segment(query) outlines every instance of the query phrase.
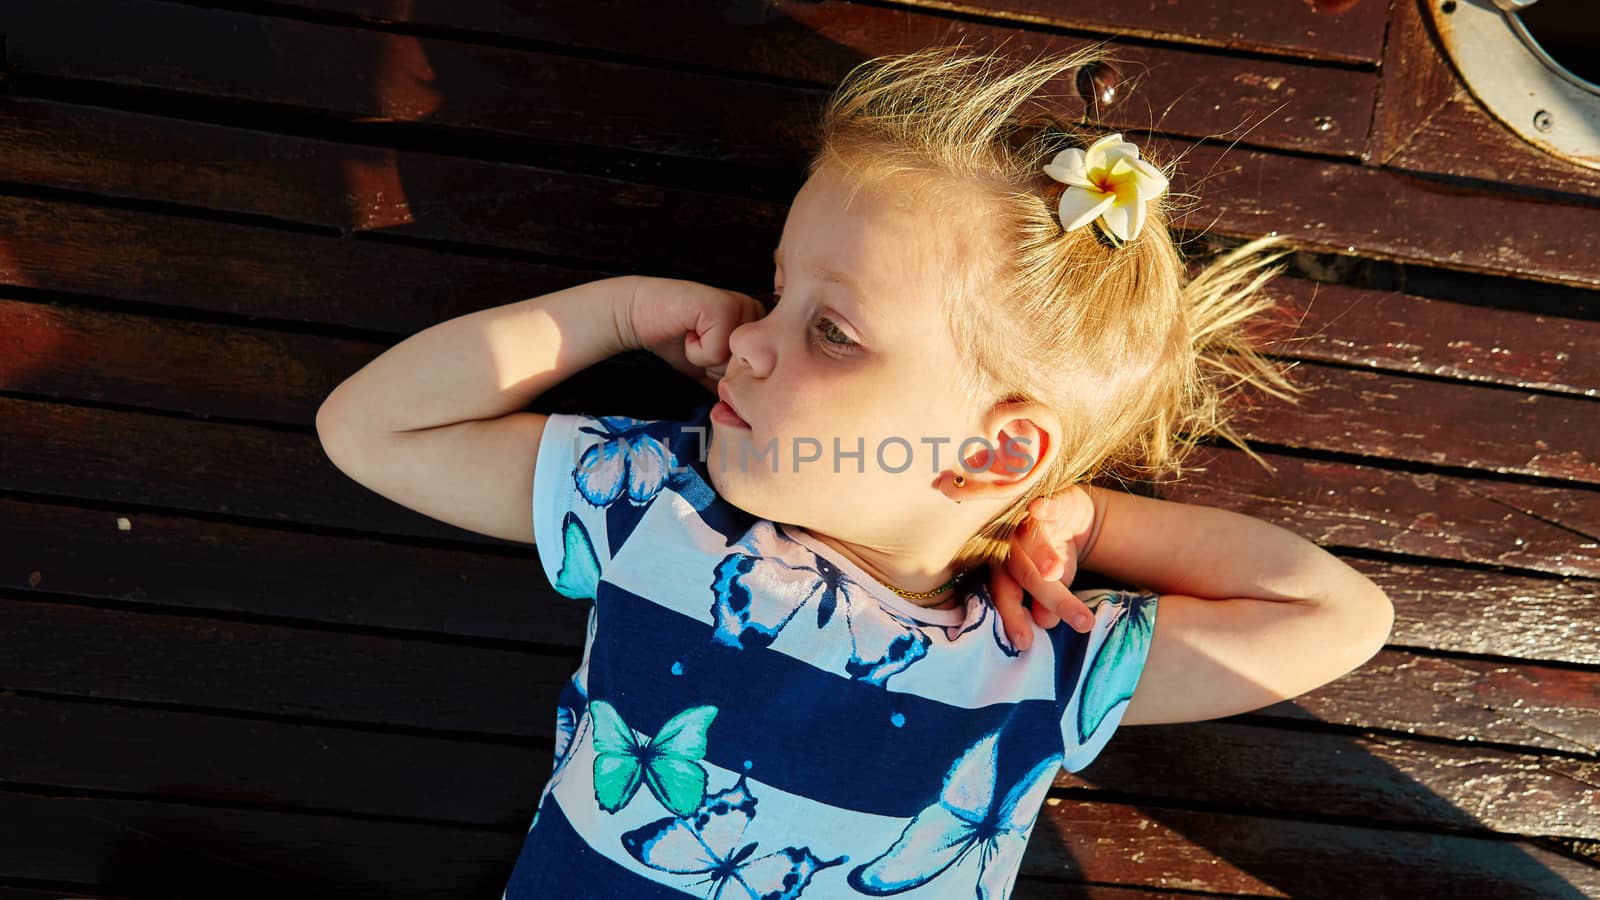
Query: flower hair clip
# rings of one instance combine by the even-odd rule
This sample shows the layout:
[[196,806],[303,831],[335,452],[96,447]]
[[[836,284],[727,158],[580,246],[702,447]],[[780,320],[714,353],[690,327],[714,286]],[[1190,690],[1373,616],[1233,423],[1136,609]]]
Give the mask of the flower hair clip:
[[1167,190],[1168,179],[1149,162],[1139,158],[1139,150],[1133,143],[1122,140],[1120,132],[1100,137],[1086,150],[1071,148],[1060,151],[1043,169],[1052,179],[1066,184],[1058,204],[1058,217],[1065,230],[1069,232],[1097,220],[1098,227],[1123,241],[1133,240],[1140,233],[1146,217],[1145,204],[1158,198]]

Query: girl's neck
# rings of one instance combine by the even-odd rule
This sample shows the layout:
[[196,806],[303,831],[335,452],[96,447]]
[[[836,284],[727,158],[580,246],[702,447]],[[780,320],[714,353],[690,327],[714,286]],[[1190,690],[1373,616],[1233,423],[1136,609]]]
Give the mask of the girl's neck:
[[[933,589],[946,583],[958,573],[948,562],[937,568],[935,563],[914,561],[904,552],[897,553],[862,547],[802,528],[807,536],[825,544],[847,559],[853,562],[886,590],[894,588],[914,593]],[[965,594],[962,584],[958,583],[931,597],[921,598],[899,598],[907,603],[930,609],[950,609],[958,606]]]

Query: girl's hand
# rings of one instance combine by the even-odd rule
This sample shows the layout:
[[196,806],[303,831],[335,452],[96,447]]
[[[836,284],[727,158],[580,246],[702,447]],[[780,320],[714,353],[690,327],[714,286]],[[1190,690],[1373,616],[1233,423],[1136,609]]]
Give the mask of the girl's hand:
[[1014,647],[1022,651],[1031,645],[1033,634],[1029,610],[1022,605],[1024,589],[1032,596],[1031,619],[1043,628],[1051,628],[1065,620],[1079,632],[1088,632],[1093,626],[1093,613],[1069,589],[1080,559],[1086,556],[1096,534],[1097,507],[1087,489],[1074,485],[1050,498],[1036,498],[1029,506],[1029,513],[1012,537],[1009,556],[1004,566],[990,566],[990,594]]
[[641,276],[622,321],[618,323],[624,345],[632,349],[647,349],[664,359],[676,369],[714,393],[731,357],[729,335],[739,325],[762,318],[765,313],[763,305],[748,295],[685,280]]

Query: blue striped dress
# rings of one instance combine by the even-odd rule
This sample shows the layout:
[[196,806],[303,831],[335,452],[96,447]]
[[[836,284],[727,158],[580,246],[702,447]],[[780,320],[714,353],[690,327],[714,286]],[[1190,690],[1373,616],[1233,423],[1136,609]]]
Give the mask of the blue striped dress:
[[973,585],[959,607],[933,611],[903,600],[805,529],[756,517],[719,498],[703,461],[709,403],[684,422],[560,414],[550,416],[537,456],[531,508],[537,551],[552,586],[568,597],[593,600],[582,662],[562,692],[557,712],[556,761],[503,895],[504,900],[584,898],[1006,898],[1012,890],[1027,840],[1057,770],[1080,771],[1101,751],[1119,722],[1149,653],[1157,603],[1155,594],[1119,591],[1080,592],[1096,614],[1088,635],[1064,625],[1036,632],[1033,648],[1020,653],[1011,646],[982,584]]

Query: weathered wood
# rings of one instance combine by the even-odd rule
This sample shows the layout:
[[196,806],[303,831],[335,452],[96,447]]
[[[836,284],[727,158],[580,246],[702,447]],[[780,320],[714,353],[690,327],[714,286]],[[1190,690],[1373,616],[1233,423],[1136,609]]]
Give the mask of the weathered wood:
[[[15,336],[18,352],[0,361],[0,376],[13,389],[44,397],[76,397],[193,414],[306,425],[334,387],[387,348],[381,345],[150,318],[66,307],[0,301],[0,331]],[[1249,439],[1287,446],[1600,484],[1600,477],[1600,406],[1593,401],[1303,364],[1295,371],[1295,381],[1311,393],[1296,404],[1261,395],[1242,407],[1236,423]],[[685,380],[677,388],[684,406],[711,396]],[[657,394],[675,384],[670,379],[649,381]]]
[[1600,891],[1600,870],[1523,840],[1483,839],[1452,835],[1367,829],[1355,826],[1082,801],[1048,797],[1030,841],[1030,869],[1064,873],[1092,881],[1198,891],[1231,891],[1269,897],[1359,896],[1365,898],[1407,898],[1454,895],[1547,900],[1579,900]]
[[[0,608],[18,645],[0,648],[0,684],[11,689],[139,702],[235,710],[248,713],[490,735],[548,738],[553,734],[553,711],[560,688],[578,664],[579,635],[571,635],[572,652],[559,656],[396,637],[337,633],[316,629],[14,600]],[[1476,739],[1590,755],[1600,746],[1600,674],[1525,663],[1501,666],[1384,650],[1376,660],[1314,691],[1253,713],[1267,718],[1308,719],[1457,739]]]
[[[194,807],[119,799],[51,797],[9,790],[0,793],[0,818],[32,823],[19,844],[0,848],[0,870],[11,876],[105,884],[109,888],[185,893],[194,885],[230,884],[230,897],[268,897],[292,890],[301,895],[356,897],[491,897],[509,873],[521,835],[277,812]],[[1523,841],[1509,842],[1178,810],[1152,809],[1050,798],[1042,812],[1023,862],[1024,873],[1162,888],[1246,893],[1257,897],[1314,895],[1319,872],[1339,870],[1350,890],[1369,897],[1410,897],[1425,884],[1470,896],[1472,887],[1503,898],[1579,897],[1600,886],[1593,869]]]
[[[340,241],[300,233],[14,197],[0,197],[0,232],[7,235],[7,253],[0,257],[0,280],[8,284],[126,299],[181,309],[224,309],[240,316],[359,326],[391,333],[411,332],[455,315],[540,294],[622,272],[576,272],[530,262],[468,256],[374,242]],[[383,298],[352,307],[350,297]],[[219,272],[216,263],[229,258],[232,265]]]
[[0,880],[0,898],[7,900],[61,900],[65,897],[70,897],[70,900],[135,900],[127,895],[116,896],[96,890],[92,893],[76,888],[67,893],[63,890],[42,890],[35,887],[19,887],[9,886]]
[[1234,423],[1248,440],[1362,456],[1537,476],[1600,484],[1600,404],[1590,399],[1552,396],[1495,387],[1482,387],[1370,372],[1357,372],[1305,363],[1293,370],[1294,381],[1309,392],[1297,404],[1262,395],[1255,404],[1241,406]]
[[456,827],[356,819],[298,813],[193,806],[140,800],[47,796],[15,790],[0,791],[0,822],[15,823],[0,845],[0,876],[100,885],[103,889],[174,898],[198,898],[218,895],[265,900],[284,897],[417,898],[431,897],[488,898],[499,896],[515,861],[523,834]]
[[525,827],[553,766],[553,753],[548,741],[506,743],[240,717],[211,711],[188,711],[0,694],[0,747],[5,749],[7,781],[49,788],[155,796],[197,804],[257,806],[316,814],[401,818],[501,830]]
[[1429,298],[1392,291],[1367,290],[1340,284],[1281,276],[1271,282],[1266,291],[1278,300],[1276,313],[1297,326],[1295,336],[1272,347],[1274,353],[1283,356],[1600,398],[1600,320],[1561,317]]
[[[697,248],[689,272],[738,274],[770,282],[770,257],[788,206],[511,163],[322,140],[32,99],[0,98],[0,140],[9,150],[0,160],[0,177],[25,183],[258,216],[324,229],[326,233],[371,233],[529,251],[549,256],[579,258],[636,271],[681,265],[684,245]],[[173,228],[211,228],[218,223],[173,219]],[[641,231],[672,237],[648,243],[629,239]]]
[[[452,40],[478,31],[498,39],[531,39],[646,60],[660,60],[768,78],[807,82],[829,89],[865,58],[920,49],[939,43],[961,41],[978,50],[996,49],[1017,60],[1065,54],[1102,39],[1087,40],[1060,33],[1023,30],[1001,20],[948,17],[945,9],[873,6],[829,0],[784,0],[671,7],[616,2],[579,7],[541,6],[499,2],[473,4],[369,2],[365,0],[295,0],[294,4],[326,13],[354,14],[351,25],[370,18],[413,25],[450,27]],[[1352,157],[1361,150],[1374,106],[1378,77],[1370,70],[1310,66],[1295,60],[1244,59],[1176,46],[1113,40],[1105,42],[1117,73],[1116,100],[1102,107],[1096,121],[1109,128],[1150,128],[1190,136],[1240,136],[1245,143]],[[1044,15],[1067,27],[1105,34],[1125,31],[1129,16],[1106,16],[1104,8],[1082,2],[1050,3]],[[1071,118],[1082,114],[1084,106],[1074,71],[1044,88]],[[1280,18],[1270,7],[1241,12],[1236,1],[1226,19],[1230,27],[1248,27]],[[1329,44],[1322,40],[1307,48],[1312,56],[1328,52]],[[1187,34],[1158,35],[1157,40],[1187,42]],[[422,42],[423,54],[434,59],[434,43]],[[1329,24],[1327,15],[1306,17]]]
[[1284,52],[1302,56],[1353,62],[1376,61],[1383,41],[1384,4],[1351,0],[1315,0],[1301,4],[1283,4],[1265,0],[1203,0],[1181,3],[1148,3],[1123,10],[1083,0],[897,0],[907,5],[1004,17],[1020,25],[1093,28],[1144,37],[1188,40],[1204,45],[1258,52]]
[[1186,144],[1165,138],[1150,138],[1140,145],[1155,160],[1182,158],[1181,190],[1198,193],[1202,200],[1175,220],[1180,228],[1252,237],[1273,231],[1289,236],[1301,248],[1354,253],[1371,258],[1424,263],[1473,272],[1504,274],[1589,288],[1600,286],[1600,275],[1592,261],[1600,256],[1600,209],[1584,198],[1536,196],[1348,164],[1294,158],[1236,147],[1229,149],[1210,144]]
[[[18,253],[0,264],[0,278],[7,283],[250,314],[413,332],[435,321],[477,309],[462,301],[484,288],[509,284],[487,302],[507,302],[612,273],[559,270],[516,261],[484,260],[400,247],[331,241],[280,231],[18,198],[0,198],[0,217]],[[1600,322],[1529,314],[1286,277],[1271,283],[1283,316],[1300,323],[1296,337],[1275,350],[1286,355],[1593,395],[1600,387]],[[582,228],[563,228],[547,207],[531,204],[530,215],[547,215],[545,223],[522,222],[516,249],[603,259],[625,271],[652,272],[627,256],[629,227],[675,234],[706,248],[670,271],[754,291],[771,282],[770,263],[761,262],[781,229],[784,210],[775,204],[730,205],[693,192],[660,190],[652,203],[615,207],[604,202],[598,185],[582,190],[582,202],[570,193],[599,180],[565,175],[572,182],[535,181],[527,191],[552,190],[595,210]],[[476,223],[453,224],[473,215],[474,191],[437,191],[440,201],[462,206],[429,210],[405,234],[456,241],[513,239],[506,230],[498,238]],[[241,211],[286,214],[288,208],[252,206],[247,192],[227,205]],[[195,290],[181,281],[211,285],[224,277],[232,290],[225,294]],[[509,193],[521,167],[505,167],[497,183]],[[311,217],[331,226],[343,220],[329,207]],[[230,196],[221,183],[201,183],[216,198]],[[306,278],[307,259],[313,261],[320,278]],[[156,181],[148,190],[166,190],[166,181]]]
[[565,597],[550,588],[531,546],[507,553],[485,546],[463,549],[243,524],[148,512],[132,512],[0,499],[0,565],[15,575],[8,588],[143,606],[162,611],[186,609],[266,616],[276,620],[489,640],[502,644],[581,646],[590,604]]
[[[8,781],[48,788],[158,796],[193,803],[267,805],[277,809],[356,816],[385,816],[495,828],[522,826],[551,769],[552,753],[546,743],[524,746],[176,710],[0,694],[0,749],[6,750]],[[1058,772],[1054,784],[1082,800],[1104,790],[1196,805],[1290,815],[1347,817],[1376,824],[1477,833],[1503,832],[1584,837],[1600,829],[1600,765],[1549,755],[1365,734],[1360,736],[1279,728],[1266,726],[1233,720],[1123,729],[1112,746],[1082,773]]]
[[1271,452],[1259,454],[1276,472],[1270,473],[1239,450],[1218,448],[1196,453],[1195,473],[1166,491],[1169,499],[1220,506],[1277,523],[1327,547],[1360,549],[1593,578],[1600,575],[1600,546],[1592,536],[1510,506],[1494,495],[1516,489],[1545,509],[1558,509],[1576,518],[1593,505],[1594,491],[1576,488],[1529,488],[1495,480],[1387,470],[1361,464],[1304,459]]
[[1105,788],[1126,795],[1160,798],[1163,804],[1213,807],[1315,818],[1326,816],[1388,826],[1417,827],[1463,833],[1497,832],[1585,837],[1596,833],[1600,818],[1600,764],[1559,755],[1517,752],[1470,744],[1452,745],[1382,733],[1342,734],[1285,729],[1263,717],[1254,715],[1209,722],[1125,728],[1116,733],[1105,751],[1080,775],[1061,772],[1054,783],[1060,788],[1080,788],[1074,797],[1089,798],[1083,791]]
[[0,600],[9,642],[0,649],[0,684],[12,690],[234,710],[266,715],[517,737],[551,737],[559,690],[578,665],[578,653],[562,656],[420,639],[345,633],[299,627],[234,622],[202,617],[98,609],[67,604]]
[[[585,627],[588,607],[550,590],[534,556],[419,546],[359,536],[341,536],[145,512],[136,514],[0,499],[0,564],[20,576],[13,588],[131,604],[261,615],[283,620],[576,647]],[[1365,559],[1346,560],[1388,592],[1397,607],[1393,644],[1456,653],[1490,654],[1533,661],[1588,663],[1600,658],[1600,632],[1589,625],[1600,618],[1600,581],[1510,575],[1492,570]]]
[[1600,752],[1600,670],[1445,658],[1385,649],[1363,666],[1321,688],[1256,713],[1421,734],[1467,742],[1485,741],[1594,757]]
[[[465,540],[527,550],[527,546],[480,535],[416,513],[355,483],[332,465],[315,436],[293,435],[247,426],[0,398],[0,419],[11,424],[0,451],[22,463],[0,471],[0,488],[284,522],[293,522],[434,539]],[[1572,530],[1593,515],[1592,491],[1580,488],[1531,488],[1488,479],[1399,472],[1350,463],[1313,461],[1274,453],[1261,454],[1278,472],[1273,476],[1238,450],[1202,450],[1195,461],[1207,474],[1178,483],[1171,498],[1230,508],[1280,524],[1330,547],[1364,549],[1586,577],[1600,576],[1600,549],[1591,534]],[[1513,508],[1497,494],[1567,519],[1565,527]],[[250,480],[237,479],[239,470],[254,473]]]
[[1489,654],[1520,659],[1589,664],[1600,660],[1600,630],[1592,626],[1600,617],[1600,581],[1515,575],[1501,571],[1363,559],[1344,560],[1376,582],[1393,601],[1398,612],[1390,640],[1392,644],[1461,653]]

